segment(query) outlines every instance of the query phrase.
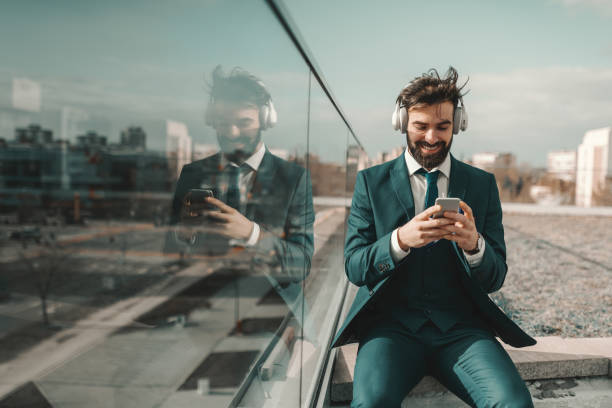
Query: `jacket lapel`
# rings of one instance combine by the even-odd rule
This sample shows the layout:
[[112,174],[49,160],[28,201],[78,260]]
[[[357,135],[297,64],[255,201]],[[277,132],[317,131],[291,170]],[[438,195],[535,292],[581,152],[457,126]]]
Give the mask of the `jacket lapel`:
[[266,149],[263,159],[256,173],[252,188],[248,194],[247,209],[247,217],[259,219],[264,215],[261,212],[261,208],[264,201],[274,187],[274,178],[277,168],[274,164],[274,160],[270,152]]
[[459,198],[463,201],[465,201],[465,196],[468,184],[468,175],[466,171],[462,165],[451,155],[451,168],[449,184],[448,193],[448,197],[452,197]]
[[[449,183],[448,197],[452,197],[459,198],[463,201],[465,201],[465,196],[469,182],[469,176],[466,169],[461,163],[451,155],[451,171]],[[455,242],[451,242],[451,243],[458,258],[468,276],[471,276],[471,270],[463,254],[463,251],[459,248]]]
[[392,170],[391,179],[392,185],[398,199],[408,216],[408,219],[412,219],[415,214],[415,208],[408,171],[404,156],[403,154],[396,158]]

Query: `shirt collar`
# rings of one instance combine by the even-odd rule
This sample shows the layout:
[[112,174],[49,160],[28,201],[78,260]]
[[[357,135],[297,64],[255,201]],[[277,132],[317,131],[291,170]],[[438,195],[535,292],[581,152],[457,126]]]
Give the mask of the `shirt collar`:
[[[264,143],[262,142],[260,148],[249,157],[245,162],[249,167],[255,171],[257,171],[262,161],[265,154],[266,148]],[[221,160],[221,168],[225,168],[229,164],[234,166],[239,167],[236,163],[229,161],[222,153]]]
[[[406,148],[404,154],[405,159],[408,170],[410,176],[414,175],[422,167],[414,158],[410,153],[408,148]],[[431,171],[438,170],[443,174],[450,180],[450,174],[451,164],[450,153],[448,153],[446,157],[442,163],[438,166],[432,169]]]

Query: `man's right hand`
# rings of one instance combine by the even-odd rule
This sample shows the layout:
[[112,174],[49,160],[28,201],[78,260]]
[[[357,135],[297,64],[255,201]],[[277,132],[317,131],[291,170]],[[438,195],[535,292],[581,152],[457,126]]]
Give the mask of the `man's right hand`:
[[446,218],[430,219],[433,214],[442,210],[441,205],[435,205],[414,216],[410,221],[399,228],[397,234],[398,242],[402,250],[407,251],[411,248],[417,248],[422,247],[430,243],[447,237],[453,233],[440,228],[442,226],[451,224],[455,221]]

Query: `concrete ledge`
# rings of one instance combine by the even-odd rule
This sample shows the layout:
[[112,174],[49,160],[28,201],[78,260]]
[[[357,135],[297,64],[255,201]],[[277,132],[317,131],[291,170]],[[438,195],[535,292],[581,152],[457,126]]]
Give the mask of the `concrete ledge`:
[[[610,359],[605,356],[582,354],[554,353],[537,351],[525,351],[521,349],[509,349],[508,352],[516,366],[523,380],[540,380],[575,377],[597,377],[610,375]],[[357,352],[357,344],[351,344],[340,348],[334,366],[331,388],[331,402],[337,402],[351,401],[352,397],[353,378]],[[409,396],[416,396],[425,394],[445,392],[445,387],[432,377],[427,376],[410,392]]]

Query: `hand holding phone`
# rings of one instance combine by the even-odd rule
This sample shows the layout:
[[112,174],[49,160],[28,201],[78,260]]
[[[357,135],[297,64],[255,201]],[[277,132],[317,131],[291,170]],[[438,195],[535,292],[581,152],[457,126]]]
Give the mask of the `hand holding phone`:
[[185,220],[193,220],[201,217],[205,211],[215,209],[214,206],[206,202],[206,197],[214,197],[214,193],[212,189],[190,189],[183,198],[182,219]]
[[442,210],[433,214],[432,218],[436,219],[437,218],[443,218],[446,211],[451,212],[459,212],[460,204],[461,199],[457,198],[444,198],[440,197],[435,199],[435,205],[440,205],[442,208]]

